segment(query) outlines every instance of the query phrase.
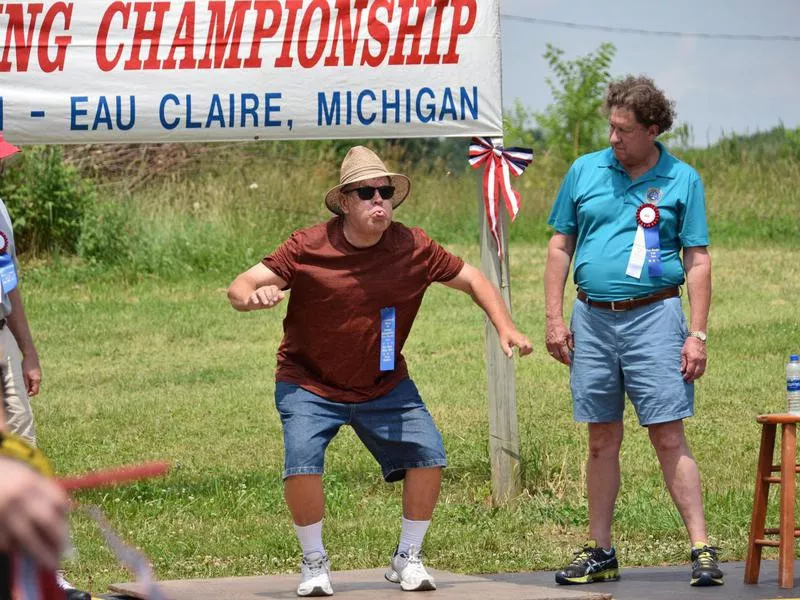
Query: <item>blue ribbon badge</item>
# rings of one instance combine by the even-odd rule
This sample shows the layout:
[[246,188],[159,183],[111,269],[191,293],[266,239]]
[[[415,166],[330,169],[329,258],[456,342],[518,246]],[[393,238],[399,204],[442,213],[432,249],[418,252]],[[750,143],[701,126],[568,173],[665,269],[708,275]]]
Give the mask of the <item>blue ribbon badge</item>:
[[661,277],[663,274],[663,267],[661,259],[660,246],[660,238],[658,225],[660,218],[659,208],[655,204],[649,203],[644,203],[637,210],[636,217],[638,225],[642,227],[644,231],[648,271],[649,277]]
[[0,231],[0,300],[2,300],[8,292],[13,291],[17,286],[18,281],[17,277],[16,266],[12,255],[9,251],[9,238],[4,231]]
[[395,336],[396,320],[395,307],[389,307],[380,309],[381,329],[380,360],[380,371],[390,371],[395,369]]

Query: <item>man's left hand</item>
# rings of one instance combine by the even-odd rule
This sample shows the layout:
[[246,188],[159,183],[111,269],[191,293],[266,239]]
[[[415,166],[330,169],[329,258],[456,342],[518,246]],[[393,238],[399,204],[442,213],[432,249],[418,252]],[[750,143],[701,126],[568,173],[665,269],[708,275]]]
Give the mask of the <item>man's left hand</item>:
[[513,347],[517,347],[519,350],[519,355],[524,356],[532,353],[532,345],[528,338],[523,334],[516,330],[513,330],[499,335],[500,344],[504,354],[510,358],[513,356]]
[[691,383],[700,378],[705,372],[707,360],[707,353],[706,344],[698,339],[690,336],[685,340],[681,354],[681,372],[685,381]]
[[40,385],[42,378],[41,370],[38,357],[35,353],[31,356],[23,355],[22,368],[24,380],[28,396],[32,397],[38,394],[40,390]]

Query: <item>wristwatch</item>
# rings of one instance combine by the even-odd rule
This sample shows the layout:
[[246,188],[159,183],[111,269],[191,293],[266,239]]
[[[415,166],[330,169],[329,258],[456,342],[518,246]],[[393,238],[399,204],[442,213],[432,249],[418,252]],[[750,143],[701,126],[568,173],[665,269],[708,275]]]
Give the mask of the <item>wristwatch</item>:
[[705,343],[707,340],[707,336],[706,332],[702,331],[690,331],[688,334],[689,337],[694,337],[698,339],[702,342]]

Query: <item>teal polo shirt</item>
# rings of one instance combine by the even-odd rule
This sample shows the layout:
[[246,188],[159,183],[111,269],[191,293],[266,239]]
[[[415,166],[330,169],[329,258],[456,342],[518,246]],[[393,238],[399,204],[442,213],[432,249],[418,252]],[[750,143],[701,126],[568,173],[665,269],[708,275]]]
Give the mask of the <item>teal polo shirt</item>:
[[[707,246],[709,242],[705,208],[704,188],[700,177],[692,167],[672,156],[660,142],[656,142],[661,154],[656,166],[633,182],[610,148],[582,156],[574,162],[562,183],[548,222],[558,233],[577,236],[574,260],[574,281],[592,300],[611,301],[643,296],[665,288],[681,285],[685,279],[680,254],[681,247]],[[645,263],[639,280],[625,274],[637,227],[636,216],[637,208],[647,201],[648,191],[660,197],[657,203],[660,213],[659,230],[663,276],[650,277]]]

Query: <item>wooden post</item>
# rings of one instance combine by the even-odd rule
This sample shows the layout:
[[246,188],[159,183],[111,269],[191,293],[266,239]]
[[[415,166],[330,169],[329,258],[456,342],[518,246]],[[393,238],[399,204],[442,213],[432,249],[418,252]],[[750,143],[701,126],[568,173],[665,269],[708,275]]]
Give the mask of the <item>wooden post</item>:
[[[520,494],[520,439],[517,418],[515,371],[514,361],[502,353],[497,333],[489,319],[485,317],[485,347],[487,371],[489,416],[489,446],[492,481],[492,499],[495,504],[501,504]],[[504,203],[500,202],[499,216],[500,236],[502,241],[504,261],[500,263],[484,207],[481,170],[478,187],[480,230],[480,245],[482,270],[488,279],[498,287],[509,311],[511,313],[510,292],[508,239],[509,222]]]

